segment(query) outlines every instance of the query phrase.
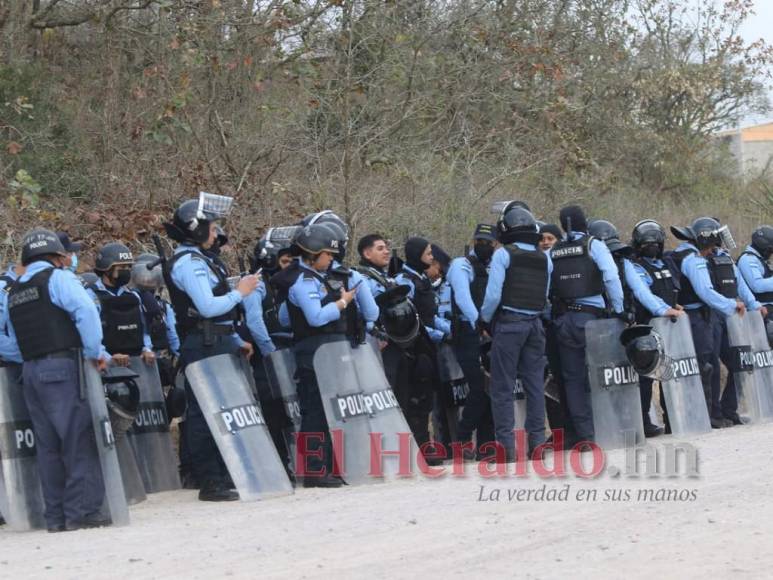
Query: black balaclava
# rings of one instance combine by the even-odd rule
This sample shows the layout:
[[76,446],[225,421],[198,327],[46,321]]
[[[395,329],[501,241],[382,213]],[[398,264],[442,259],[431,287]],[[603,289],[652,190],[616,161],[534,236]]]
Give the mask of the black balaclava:
[[546,224],[540,227],[540,233],[550,233],[559,240],[561,240],[563,235],[561,229],[558,225],[554,224]]
[[404,251],[405,251],[406,260],[405,261],[406,265],[415,271],[421,273],[425,271],[430,266],[421,262],[421,258],[427,248],[430,244],[428,240],[420,237],[412,237],[406,240]]
[[587,221],[584,212],[580,206],[576,205],[572,205],[564,207],[560,211],[560,220],[561,226],[565,232],[569,233],[569,231],[587,233]]

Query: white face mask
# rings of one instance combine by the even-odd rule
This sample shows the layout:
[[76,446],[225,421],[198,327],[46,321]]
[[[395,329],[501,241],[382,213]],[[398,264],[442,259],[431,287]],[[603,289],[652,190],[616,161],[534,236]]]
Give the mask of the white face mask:
[[74,253],[72,254],[71,255],[71,264],[67,269],[74,273],[77,272],[78,264],[78,255]]
[[431,283],[434,290],[440,287],[443,281],[443,280],[442,276]]

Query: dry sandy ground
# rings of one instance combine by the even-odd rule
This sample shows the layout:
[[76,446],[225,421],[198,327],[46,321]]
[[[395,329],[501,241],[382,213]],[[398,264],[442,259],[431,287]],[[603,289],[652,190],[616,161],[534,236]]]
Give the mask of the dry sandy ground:
[[[161,494],[132,509],[132,524],[129,528],[92,530],[52,535],[42,532],[19,534],[0,528],[0,578],[260,578],[267,577],[306,578],[339,577],[349,578],[518,577],[538,578],[573,577],[761,577],[773,567],[770,537],[773,527],[773,424],[723,430],[690,440],[699,450],[699,477],[636,479],[603,475],[591,480],[573,477],[543,481],[532,474],[529,478],[481,479],[473,469],[467,478],[425,479],[334,490],[299,490],[293,496],[254,503],[206,504],[197,501],[193,491]],[[544,484],[557,491],[569,486],[568,501],[508,501],[508,490],[539,488]],[[638,501],[639,488],[680,490],[684,498],[694,489],[694,501]],[[631,501],[604,501],[608,490],[631,494]],[[607,465],[624,466],[622,451],[608,454]],[[578,501],[577,493],[597,489],[597,501]],[[479,501],[483,484],[486,499],[498,487],[501,501]],[[671,437],[654,440],[659,450]]]

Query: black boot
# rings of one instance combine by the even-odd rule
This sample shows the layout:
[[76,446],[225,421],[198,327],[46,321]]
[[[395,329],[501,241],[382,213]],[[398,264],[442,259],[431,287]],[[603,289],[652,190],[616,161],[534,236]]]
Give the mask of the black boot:
[[646,438],[651,438],[659,436],[664,433],[664,428],[655,425],[651,423],[644,423],[644,433]]
[[239,494],[235,491],[231,490],[225,483],[220,482],[208,481],[201,487],[198,498],[201,501],[220,502],[231,501],[235,501],[239,499]]
[[337,488],[345,485],[341,478],[329,474],[325,474],[327,475],[314,477],[306,476],[303,479],[303,488]]

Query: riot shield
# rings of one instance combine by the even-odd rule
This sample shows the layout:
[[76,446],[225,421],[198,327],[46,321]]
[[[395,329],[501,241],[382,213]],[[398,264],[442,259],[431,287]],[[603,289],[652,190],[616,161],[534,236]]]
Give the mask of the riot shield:
[[274,496],[292,494],[292,486],[276,450],[261,411],[237,355],[224,354],[206,358],[187,365],[185,375],[193,391],[242,501],[254,501]]
[[747,312],[750,335],[754,358],[754,371],[757,387],[757,392],[759,397],[761,418],[766,421],[773,419],[773,353],[768,340],[764,321],[759,311]]
[[382,477],[370,476],[372,455],[371,434],[380,435],[380,449],[384,451],[396,451],[400,449],[400,435],[410,443],[408,454],[412,473],[416,449],[411,432],[374,351],[370,348],[362,346],[353,349],[347,340],[322,344],[315,353],[313,364],[326,417],[331,430],[341,430],[343,434],[343,456],[336,455],[336,462],[341,468],[344,480],[350,484],[364,484],[397,479],[400,466],[397,458],[386,456],[381,462]]
[[367,333],[365,338],[365,342],[373,349],[377,356],[379,361],[383,365],[383,359],[381,351],[379,347],[379,339],[371,334]]
[[155,362],[151,365],[145,364],[140,356],[135,356],[130,359],[130,368],[140,376],[136,381],[140,391],[140,404],[137,416],[129,432],[129,440],[133,448],[145,490],[149,493],[180,489],[181,484],[177,467],[177,459],[169,430],[169,422],[166,412],[166,406],[157,366]]
[[437,348],[437,357],[439,377],[443,391],[440,401],[442,402],[448,428],[448,441],[456,441],[458,426],[470,390],[468,382],[459,364],[452,346],[442,342]]
[[4,484],[6,504],[1,510],[10,528],[19,531],[26,531],[45,527],[44,514],[44,505],[37,466],[35,440],[32,424],[24,396],[21,378],[21,365],[0,368],[0,483]]
[[116,435],[115,446],[122,478],[126,501],[130,505],[135,505],[144,501],[147,499],[145,488],[137,463],[136,457],[128,438],[126,435],[120,436]]
[[629,362],[619,338],[626,325],[619,319],[601,319],[589,321],[585,327],[586,349],[586,358],[589,382],[591,389],[591,399],[596,443],[607,449],[625,447],[625,432],[633,432],[637,443],[644,441],[643,423],[638,382],[638,376]]
[[727,330],[731,356],[728,372],[732,372],[738,397],[739,411],[751,424],[763,420],[763,409],[761,395],[761,391],[758,387],[754,370],[754,354],[751,342],[751,312],[747,312],[744,316],[736,313],[726,319]]
[[685,436],[711,432],[711,426],[704,393],[699,365],[695,352],[689,319],[685,314],[676,318],[658,317],[652,319],[650,323],[653,328],[663,339],[666,355],[672,359],[673,378],[661,382],[662,389],[672,434],[676,436]]
[[290,457],[290,467],[295,473],[296,445],[295,433],[301,430],[301,416],[295,380],[296,364],[292,349],[281,349],[271,353],[263,358],[272,398],[282,400],[285,412],[292,426],[284,430],[284,437]]
[[105,492],[105,505],[114,526],[123,526],[129,524],[129,515],[115,441],[105,399],[105,392],[99,372],[89,361],[80,356],[79,361],[82,388],[88,400],[100,463]]

